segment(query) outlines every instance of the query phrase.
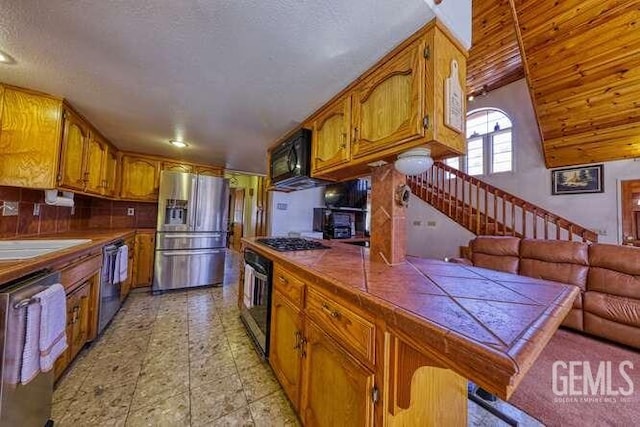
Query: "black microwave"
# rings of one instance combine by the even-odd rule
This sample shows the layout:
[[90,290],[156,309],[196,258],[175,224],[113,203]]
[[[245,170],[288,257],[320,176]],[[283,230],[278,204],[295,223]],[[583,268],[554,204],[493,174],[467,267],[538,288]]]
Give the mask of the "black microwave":
[[272,150],[271,155],[270,174],[273,185],[277,188],[288,190],[295,190],[313,187],[327,182],[311,178],[311,131],[306,129],[300,129],[286,140]]

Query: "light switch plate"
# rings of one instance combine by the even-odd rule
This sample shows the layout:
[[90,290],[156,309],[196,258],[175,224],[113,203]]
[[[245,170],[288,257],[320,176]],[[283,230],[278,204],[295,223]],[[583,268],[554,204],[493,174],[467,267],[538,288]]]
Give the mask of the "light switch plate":
[[134,216],[135,214],[135,209],[133,208],[127,208],[127,215],[130,216]]
[[277,209],[280,210],[287,210],[288,205],[285,203],[277,203],[276,206]]
[[10,201],[5,201],[3,204],[2,216],[17,216],[18,214],[19,206],[19,202],[15,201],[16,202]]
[[426,226],[429,227],[436,227],[436,221],[427,221]]

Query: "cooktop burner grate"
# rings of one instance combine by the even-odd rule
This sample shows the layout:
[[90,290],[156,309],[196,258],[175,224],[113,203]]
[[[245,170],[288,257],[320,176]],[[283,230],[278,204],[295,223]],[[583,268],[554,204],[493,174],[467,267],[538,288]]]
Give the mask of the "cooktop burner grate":
[[331,248],[316,241],[299,238],[261,238],[256,240],[259,243],[281,252],[292,251],[306,250],[327,249]]

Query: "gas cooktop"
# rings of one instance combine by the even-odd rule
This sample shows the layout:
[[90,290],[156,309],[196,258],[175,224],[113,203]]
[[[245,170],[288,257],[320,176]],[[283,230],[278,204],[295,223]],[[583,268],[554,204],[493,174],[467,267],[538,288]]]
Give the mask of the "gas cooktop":
[[300,238],[262,238],[255,240],[259,243],[281,252],[292,251],[324,249],[331,249],[327,246],[323,245],[319,242]]

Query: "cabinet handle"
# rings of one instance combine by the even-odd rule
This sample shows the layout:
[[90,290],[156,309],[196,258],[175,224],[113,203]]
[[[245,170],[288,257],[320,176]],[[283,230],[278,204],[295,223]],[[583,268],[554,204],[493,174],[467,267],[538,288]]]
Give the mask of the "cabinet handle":
[[285,285],[288,284],[288,280],[282,276],[280,276],[282,275],[278,276],[279,281],[283,284]]
[[299,350],[301,347],[301,343],[302,335],[300,331],[296,331],[295,334],[295,344],[293,348],[295,350]]
[[358,129],[356,126],[353,130],[353,144],[358,144]]
[[301,334],[300,351],[300,357],[303,358],[307,356],[306,349],[307,339],[303,336]]
[[77,323],[79,315],[79,311],[80,307],[78,306],[74,306],[72,316],[72,322],[70,323],[74,324]]
[[337,318],[341,317],[341,313],[339,311],[331,309],[331,307],[326,303],[322,303],[322,309],[327,313],[333,318]]

